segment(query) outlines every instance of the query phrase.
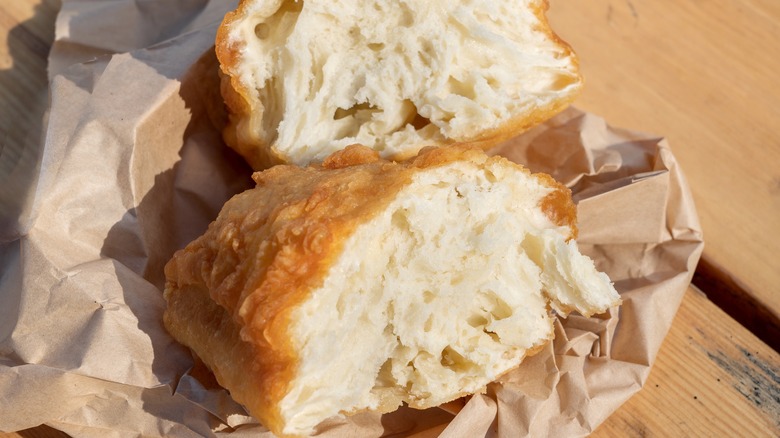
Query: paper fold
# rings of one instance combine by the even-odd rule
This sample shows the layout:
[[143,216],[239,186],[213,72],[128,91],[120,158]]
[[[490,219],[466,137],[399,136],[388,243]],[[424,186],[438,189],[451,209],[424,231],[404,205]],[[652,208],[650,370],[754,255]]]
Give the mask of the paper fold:
[[[4,262],[0,285],[0,400],[0,431],[15,431],[44,423],[77,436],[198,436],[220,434],[266,436],[265,429],[243,411],[186,350],[171,339],[162,327],[162,268],[174,251],[202,233],[229,197],[251,186],[250,169],[222,143],[219,130],[223,119],[213,42],[219,20],[234,4],[214,1],[86,2],[65,0],[57,25],[57,38],[51,60],[51,104],[43,161],[33,208],[35,220],[26,236],[1,248]],[[385,416],[369,413],[320,425],[320,436],[380,436],[387,433],[420,436],[579,436],[590,432],[642,386],[689,283],[702,249],[701,231],[687,184],[665,140],[654,136],[610,127],[599,117],[572,108],[539,127],[490,151],[556,177],[571,187],[579,209],[580,246],[615,283],[624,305],[608,314],[589,318],[574,315],[556,325],[556,341],[480,394],[446,408],[417,411],[406,408]]]

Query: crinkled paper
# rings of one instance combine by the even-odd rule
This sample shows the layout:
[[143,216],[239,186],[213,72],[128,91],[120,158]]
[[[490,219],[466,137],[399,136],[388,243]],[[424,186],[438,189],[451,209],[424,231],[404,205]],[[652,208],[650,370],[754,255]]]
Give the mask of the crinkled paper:
[[[0,430],[13,431],[45,424],[79,437],[132,436],[206,436],[212,434],[270,436],[162,327],[163,266],[174,252],[202,233],[229,197],[251,186],[250,169],[221,142],[220,127],[224,121],[213,42],[218,23],[235,2],[197,0],[137,1],[65,1],[56,25],[56,40],[50,60],[51,102],[43,159],[33,206],[33,220],[23,238],[2,244],[3,268],[0,286]],[[547,172],[572,188],[579,209],[580,246],[613,281],[624,299],[621,308],[591,319],[575,315],[557,323],[555,341],[481,394],[422,412],[404,408],[392,414],[365,413],[346,419],[332,419],[319,426],[320,436],[514,437],[529,436],[578,436],[588,434],[642,386],[688,285],[702,249],[701,231],[686,182],[664,138],[609,127],[599,116],[570,109],[541,126],[492,150],[537,171]]]

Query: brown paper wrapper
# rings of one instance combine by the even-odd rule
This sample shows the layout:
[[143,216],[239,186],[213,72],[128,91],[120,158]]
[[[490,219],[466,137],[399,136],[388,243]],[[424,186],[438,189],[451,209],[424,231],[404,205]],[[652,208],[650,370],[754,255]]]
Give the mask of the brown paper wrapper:
[[[222,144],[218,127],[224,123],[213,44],[219,20],[235,3],[188,0],[81,2],[65,1],[57,22],[57,37],[51,57],[51,102],[43,160],[26,235],[2,245],[3,270],[0,285],[0,430],[13,431],[44,424],[78,436],[271,436],[218,386],[209,372],[167,334],[162,325],[163,266],[173,252],[201,234],[228,198],[250,186],[250,168]],[[580,246],[614,282],[623,299],[623,306],[597,318],[574,316],[556,323],[556,340],[481,394],[422,412],[406,408],[382,416],[371,412],[325,422],[317,429],[320,436],[510,437],[533,436],[578,436],[588,434],[642,386],[689,283],[703,246],[700,229],[688,187],[665,139],[610,127],[598,117],[572,108],[539,127],[492,150],[536,171],[546,172],[571,187],[579,209]]]

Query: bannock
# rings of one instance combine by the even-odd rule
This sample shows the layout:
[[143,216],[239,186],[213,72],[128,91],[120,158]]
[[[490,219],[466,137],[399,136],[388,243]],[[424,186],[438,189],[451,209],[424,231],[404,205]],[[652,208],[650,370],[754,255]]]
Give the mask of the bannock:
[[404,159],[415,155],[421,147],[469,141],[485,148],[516,135],[562,110],[578,95],[582,83],[576,58],[570,47],[553,33],[546,19],[547,0],[487,0],[465,1],[435,0],[242,0],[236,10],[227,14],[217,34],[216,50],[223,74],[222,93],[230,114],[224,140],[258,170],[277,163],[307,164],[320,161],[333,152],[356,142],[371,147],[385,158]]
[[440,405],[461,396],[483,391],[487,384],[516,367],[553,337],[553,314],[596,314],[618,304],[620,299],[607,276],[597,271],[592,261],[579,253],[576,243],[575,208],[568,190],[545,174],[533,174],[501,157],[488,157],[481,149],[458,146],[423,149],[418,157],[399,163],[384,161],[370,148],[354,145],[327,157],[321,165],[302,168],[286,164],[253,175],[258,186],[231,199],[205,234],[176,254],[166,267],[165,324],[171,334],[201,358],[231,395],[278,436],[308,435],[324,419],[365,410],[394,411],[402,402],[419,409]]

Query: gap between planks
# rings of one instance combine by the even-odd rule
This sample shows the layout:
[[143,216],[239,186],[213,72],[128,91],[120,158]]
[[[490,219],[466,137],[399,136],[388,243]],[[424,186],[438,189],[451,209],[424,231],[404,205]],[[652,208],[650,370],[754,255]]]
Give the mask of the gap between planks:
[[777,352],[780,352],[780,319],[751,293],[748,287],[726,269],[709,259],[705,253],[700,261],[695,272],[692,283],[698,288],[718,307]]
[[702,292],[691,286],[686,293],[674,322],[661,348],[648,380],[642,390],[631,398],[595,431],[593,437],[737,436],[775,437],[780,425],[780,355],[758,339],[711,302]]

